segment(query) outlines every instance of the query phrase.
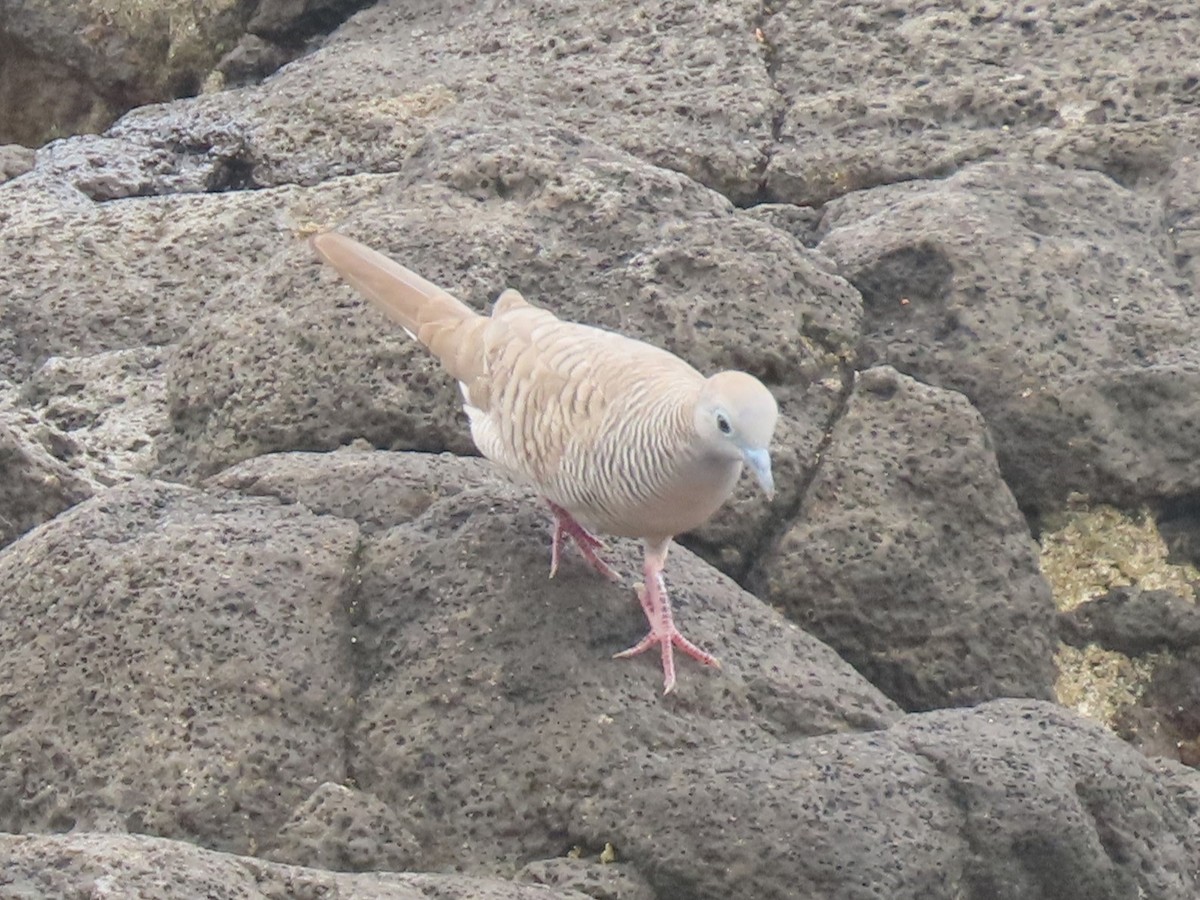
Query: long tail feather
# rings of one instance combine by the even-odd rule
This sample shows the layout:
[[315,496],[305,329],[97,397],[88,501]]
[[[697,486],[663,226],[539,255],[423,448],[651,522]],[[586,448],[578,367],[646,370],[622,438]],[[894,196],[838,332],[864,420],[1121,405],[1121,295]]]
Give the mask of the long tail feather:
[[415,338],[428,345],[430,341],[423,334],[427,326],[442,326],[434,331],[475,318],[478,314],[447,292],[391,259],[348,237],[332,232],[312,236],[310,243],[316,253],[378,308],[403,327]]

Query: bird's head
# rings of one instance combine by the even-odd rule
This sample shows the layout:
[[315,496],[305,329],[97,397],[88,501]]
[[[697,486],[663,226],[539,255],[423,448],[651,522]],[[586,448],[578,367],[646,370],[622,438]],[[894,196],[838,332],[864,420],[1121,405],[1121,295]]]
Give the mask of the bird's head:
[[710,454],[730,459],[743,459],[769,499],[775,494],[769,447],[778,416],[778,406],[771,392],[753,376],[739,371],[724,371],[716,374],[707,379],[696,407],[695,426],[704,449]]

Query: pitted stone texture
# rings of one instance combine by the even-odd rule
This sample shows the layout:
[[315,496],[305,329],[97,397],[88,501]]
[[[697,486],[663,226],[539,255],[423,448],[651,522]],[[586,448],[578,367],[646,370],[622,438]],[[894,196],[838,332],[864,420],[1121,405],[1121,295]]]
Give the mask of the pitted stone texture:
[[[671,0],[650,5],[634,0],[585,0],[577,3],[379,3],[358,14],[313,53],[282,70],[263,85],[134,111],[122,118],[105,135],[120,154],[92,142],[92,158],[124,157],[106,193],[110,197],[237,186],[270,187],[285,184],[313,184],[338,175],[397,171],[414,142],[465,104],[483,110],[488,127],[514,121],[557,125],[686,175],[741,202],[757,197],[781,99],[772,86],[754,27],[761,7],[750,0],[724,0],[703,4]],[[236,151],[211,159],[213,176],[183,188],[175,170],[202,164],[214,148],[235,146],[212,135],[237,134]],[[61,181],[95,183],[85,158],[77,155],[60,173]]]
[[909,710],[971,704],[1002,696],[1050,697],[1053,685],[1054,613],[1049,587],[1040,573],[1037,547],[998,469],[982,418],[961,395],[923,385],[884,367],[862,373],[822,455],[822,463],[795,520],[775,547],[762,556],[750,581],[762,596],[837,650],[886,694]]
[[159,348],[145,347],[80,358],[52,357],[26,381],[21,392],[22,399],[33,406],[43,418],[65,433],[79,449],[76,462],[93,478],[105,485],[149,474],[156,460],[154,445],[167,426],[166,399],[164,384],[165,352]]
[[13,144],[0,144],[0,184],[8,180],[29,171],[35,164],[35,151],[22,146]]
[[469,487],[497,482],[501,495],[507,495],[511,488],[497,477],[489,462],[479,458],[464,458],[449,454],[422,454],[378,452],[362,441],[331,453],[284,453],[263,455],[236,465],[210,478],[206,484],[252,496],[275,497],[287,505],[298,503],[318,514],[354,520],[365,534],[375,534],[414,520],[439,499],[457,495]]
[[[548,858],[558,853],[574,818],[572,806],[601,790],[601,780],[670,753],[735,743],[747,751],[789,736],[880,726],[894,718],[895,709],[831,652],[678,547],[666,573],[681,629],[721,658],[724,669],[709,672],[683,659],[677,692],[663,700],[660,665],[655,653],[630,661],[609,658],[641,637],[646,626],[630,585],[616,586],[599,578],[572,554],[549,581],[546,516],[536,504],[493,478],[461,491],[433,502],[413,521],[380,534],[363,548],[357,641],[366,678],[353,742],[359,749],[355,771],[359,787],[411,811],[426,864],[439,868],[464,851],[474,858]],[[634,541],[614,541],[607,555],[619,572],[638,572],[640,553]],[[433,489],[444,476],[440,463],[429,472]],[[532,826],[510,834],[504,823],[526,822]],[[600,852],[607,838],[579,842]]]
[[577,890],[596,900],[656,900],[657,895],[646,880],[628,867],[615,861],[606,863],[576,858],[561,858],[535,861],[524,866],[518,876],[521,880],[563,888]]
[[99,3],[52,0],[0,0],[0,42],[5,56],[0,71],[0,142],[11,141],[37,146],[66,134],[101,130],[131,107],[195,94],[219,58],[248,33],[275,43],[275,67],[300,53],[304,39],[333,24],[366,0],[257,0],[252,4],[231,0],[160,0],[154,3],[120,0]]
[[1134,0],[1115,8],[1108,0],[1087,0],[1066,4],[1037,0],[1015,4],[983,0],[931,4],[816,2],[778,4],[762,25],[773,81],[785,99],[764,187],[769,198],[808,206],[872,186],[942,176],[969,162],[999,157],[1105,172],[1127,186],[1160,180],[1182,149],[1196,146],[1200,121],[1194,112],[1196,81],[1189,49],[1200,42],[1200,15],[1190,0]]
[[69,436],[50,425],[30,410],[14,404],[15,389],[0,383],[0,547],[92,495],[95,484],[71,462],[78,456],[78,447]]
[[0,707],[0,828],[9,832],[84,829],[144,831],[241,851],[264,845],[317,784],[344,778],[343,730],[349,715],[347,612],[350,567],[359,532],[355,524],[261,499],[205,496],[181,487],[137,481],[98,495],[0,552],[0,681],[6,697]]
[[886,363],[922,381],[964,392],[986,418],[1006,480],[1027,514],[1056,509],[1071,492],[1081,492],[1097,500],[1127,503],[1193,495],[1200,487],[1200,309],[1165,252],[1158,202],[1120,187],[1104,176],[1037,166],[989,163],[970,167],[943,181],[896,185],[846,197],[829,205],[821,247],[863,294],[865,312],[862,363]]
[[1163,212],[1162,223],[1174,261],[1190,284],[1192,296],[1200,295],[1200,157],[1193,153],[1177,158],[1160,189]]
[[338,871],[403,871],[414,867],[419,861],[420,850],[414,837],[395,812],[375,797],[342,785],[327,782],[319,786],[280,830],[279,835],[265,856],[274,861]]
[[952,791],[967,849],[961,856],[963,896],[1003,900],[1068,898],[1191,897],[1200,889],[1200,832],[1195,817],[1200,807],[1200,775],[1175,764],[1149,760],[1111,735],[1103,726],[1079,718],[1060,707],[1043,703],[1009,700],[986,704],[968,712],[948,710],[908,717],[888,734],[933,766]]
[[151,900],[274,900],[335,897],[339,900],[571,900],[589,900],[587,895],[575,891],[459,875],[370,873],[346,874],[269,863],[252,857],[216,852],[179,841],[139,836],[78,833],[67,835],[0,835],[0,895],[38,900],[71,897]]
[[1193,601],[1167,589],[1152,590],[1130,586],[1114,588],[1103,595],[1059,614],[1059,632],[1064,641],[1081,648],[1090,643],[1131,656],[1160,651],[1183,652],[1200,646],[1200,607]]
[[336,208],[349,202],[352,186],[336,183],[308,192],[294,188],[220,195],[191,195],[149,198],[137,203],[96,204],[34,171],[29,182],[19,179],[0,185],[0,250],[6,262],[0,269],[0,296],[4,296],[4,315],[0,320],[0,376],[22,383],[50,357],[84,358],[112,351],[157,347],[179,340],[208,304],[294,240],[291,227],[310,218],[309,203],[320,196],[322,208]]
[[[657,659],[611,660],[608,654],[640,637],[645,625],[630,588],[609,584],[570,556],[554,580],[546,579],[546,525],[538,505],[473,462],[420,454],[279,454],[221,476],[282,500],[134,484],[92,500],[0,554],[0,584],[20,618],[0,656],[1,676],[17,690],[0,705],[6,761],[37,759],[13,744],[36,734],[48,760],[68,767],[19,799],[6,792],[0,810],[24,812],[31,827],[66,827],[66,819],[31,822],[38,809],[67,793],[125,801],[80,816],[75,824],[162,829],[163,817],[179,814],[178,775],[189,773],[194,806],[217,772],[228,791],[206,810],[191,809],[189,839],[224,846],[250,839],[262,849],[366,862],[408,846],[419,868],[511,874],[532,858],[561,873],[574,846],[588,862],[609,851],[628,878],[601,882],[693,897],[978,898],[1190,897],[1198,884],[1195,773],[1149,762],[1111,736],[1048,704],[1007,701],[907,718],[828,649],[681,549],[667,573],[683,630],[724,659],[719,673],[683,661],[678,693],[663,699]],[[570,891],[427,875],[332,875],[241,858],[227,871],[219,854],[143,838],[78,835],[0,839],[1,879],[49,895],[134,885],[143,896],[273,897],[331,893],[382,898],[410,888],[445,897],[578,897]],[[79,758],[82,737],[111,729],[104,770]],[[66,657],[88,626],[96,635],[86,671]],[[205,602],[183,602],[192,573],[213,572]],[[621,570],[637,564],[637,546],[619,540],[609,554]],[[75,706],[91,692],[108,703],[106,716],[83,717]],[[42,550],[52,572],[30,542],[58,529],[70,544]],[[370,470],[381,487],[378,498],[355,501]],[[395,487],[398,511],[389,527],[384,492]],[[160,571],[167,550],[176,567],[167,583]],[[106,659],[129,661],[94,677]],[[258,741],[269,723],[280,743]],[[359,840],[369,822],[378,846]],[[374,524],[357,530],[344,513]]]

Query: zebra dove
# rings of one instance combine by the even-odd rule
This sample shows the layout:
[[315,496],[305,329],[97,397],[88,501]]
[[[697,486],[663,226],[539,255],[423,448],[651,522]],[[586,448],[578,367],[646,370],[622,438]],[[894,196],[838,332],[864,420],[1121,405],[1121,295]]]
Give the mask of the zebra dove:
[[557,571],[562,541],[568,537],[595,570],[614,581],[620,578],[597,553],[604,546],[591,532],[642,539],[644,550],[643,581],[637,592],[650,629],[645,638],[616,657],[630,657],[659,646],[666,694],[675,687],[674,647],[708,666],[720,667],[716,658],[686,639],[676,627],[662,574],[672,537],[705,523],[731,494],[745,463],[770,499],[774,489],[768,448],[777,420],[777,403],[768,389],[750,374],[728,370],[707,378],[677,356],[649,344],[594,327],[565,322],[510,289],[500,295],[489,317],[476,313],[453,296],[390,259],[345,236],[328,231],[310,239],[316,254],[438,358],[460,386],[473,440],[482,454],[515,480],[532,485],[547,502],[553,517],[550,576]]

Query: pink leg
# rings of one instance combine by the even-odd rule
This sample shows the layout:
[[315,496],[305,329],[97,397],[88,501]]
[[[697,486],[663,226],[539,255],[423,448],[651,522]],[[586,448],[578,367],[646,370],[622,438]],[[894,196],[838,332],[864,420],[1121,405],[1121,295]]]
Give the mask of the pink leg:
[[677,647],[687,655],[706,665],[720,668],[720,663],[715,657],[701,649],[684,637],[674,624],[673,615],[662,574],[667,552],[667,542],[656,547],[647,544],[644,567],[644,584],[638,588],[638,597],[650,627],[648,634],[636,645],[614,656],[620,658],[628,658],[639,654],[656,645],[660,646],[665,685],[663,694],[668,694],[674,689],[676,681],[673,654],[673,648]]
[[554,517],[554,528],[552,536],[550,578],[554,577],[558,569],[561,547],[564,535],[571,538],[586,561],[601,575],[614,582],[621,580],[619,574],[614,570],[600,557],[596,551],[605,548],[603,544],[582,526],[563,508],[552,502],[546,500]]

